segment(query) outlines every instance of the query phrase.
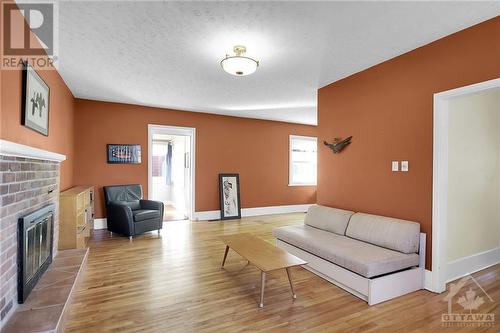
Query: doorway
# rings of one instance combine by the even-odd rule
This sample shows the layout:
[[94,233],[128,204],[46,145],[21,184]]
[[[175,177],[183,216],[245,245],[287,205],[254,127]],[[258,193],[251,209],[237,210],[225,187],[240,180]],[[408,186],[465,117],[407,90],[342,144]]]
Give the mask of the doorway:
[[488,81],[443,92],[434,95],[434,131],[432,245],[432,272],[428,272],[426,278],[427,289],[436,292],[446,291],[446,283],[497,263],[500,256],[500,212],[499,208],[500,194],[500,134],[500,79]]
[[194,170],[195,128],[188,128],[171,126],[153,125],[148,125],[148,145],[149,149],[148,160],[148,199],[164,202],[164,221],[171,221],[192,219],[194,206]]

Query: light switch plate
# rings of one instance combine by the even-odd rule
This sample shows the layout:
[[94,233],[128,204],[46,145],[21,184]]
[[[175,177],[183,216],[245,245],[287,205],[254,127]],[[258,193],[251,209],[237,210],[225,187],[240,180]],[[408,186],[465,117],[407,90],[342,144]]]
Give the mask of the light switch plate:
[[392,171],[399,171],[399,162],[397,161],[392,161]]
[[409,170],[409,162],[407,161],[401,161],[401,171],[406,172],[410,171]]

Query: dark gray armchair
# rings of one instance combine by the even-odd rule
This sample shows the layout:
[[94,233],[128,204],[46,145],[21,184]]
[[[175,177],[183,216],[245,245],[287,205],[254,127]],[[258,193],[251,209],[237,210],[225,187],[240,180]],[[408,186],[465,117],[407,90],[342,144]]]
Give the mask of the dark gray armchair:
[[140,184],[133,184],[129,185],[103,186],[104,192],[107,215],[107,229],[111,232],[113,232],[127,236],[131,239],[134,236],[149,231],[158,230],[158,234],[162,227],[164,207],[162,202],[147,200],[143,200],[142,188]]

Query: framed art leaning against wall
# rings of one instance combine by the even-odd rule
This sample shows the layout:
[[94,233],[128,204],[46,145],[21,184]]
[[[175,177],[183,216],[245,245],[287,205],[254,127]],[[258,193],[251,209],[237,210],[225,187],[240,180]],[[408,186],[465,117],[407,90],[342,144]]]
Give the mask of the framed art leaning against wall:
[[241,219],[240,195],[239,178],[239,174],[219,174],[220,203],[221,220],[234,219]]

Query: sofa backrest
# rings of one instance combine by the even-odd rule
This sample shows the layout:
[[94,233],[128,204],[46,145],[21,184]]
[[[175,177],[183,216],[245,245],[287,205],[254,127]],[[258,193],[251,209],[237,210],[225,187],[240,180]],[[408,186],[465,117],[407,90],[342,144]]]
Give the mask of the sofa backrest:
[[132,184],[128,185],[121,185],[105,186],[103,187],[106,206],[112,202],[123,204],[130,206],[132,210],[139,209],[140,205],[139,200],[142,199],[142,186],[139,184]]
[[350,218],[354,213],[354,212],[318,205],[314,205],[309,208],[304,221],[305,224],[316,228],[335,233],[340,235],[344,235]]
[[417,253],[419,250],[420,224],[414,222],[398,219],[380,216],[361,213],[355,213],[350,220],[346,232],[346,236],[359,240],[383,247],[404,253]]

